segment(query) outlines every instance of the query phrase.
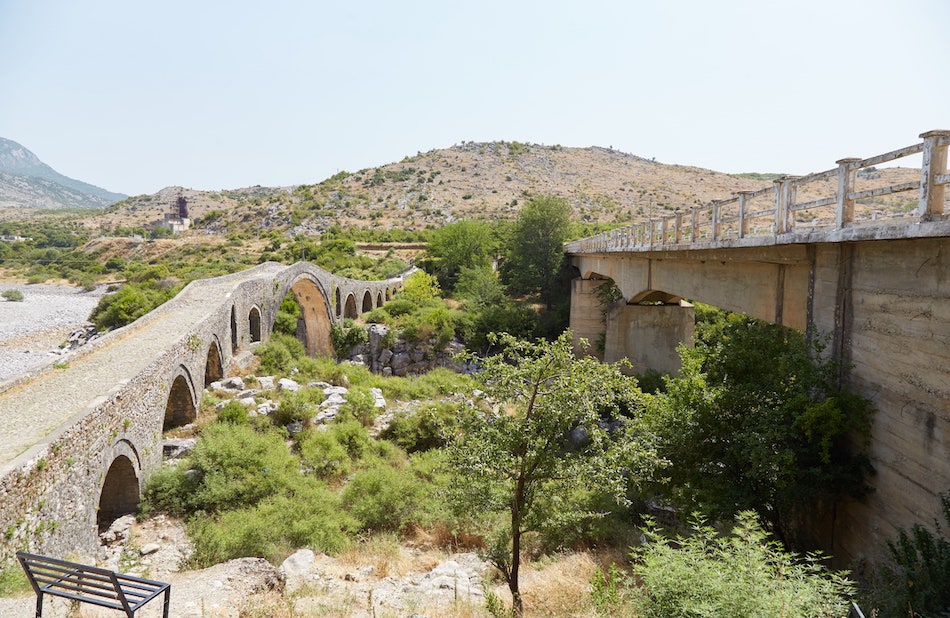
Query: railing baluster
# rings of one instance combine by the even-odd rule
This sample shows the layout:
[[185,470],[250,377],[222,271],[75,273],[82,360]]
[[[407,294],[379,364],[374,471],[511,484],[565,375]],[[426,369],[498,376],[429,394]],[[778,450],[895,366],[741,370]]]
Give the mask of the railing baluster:
[[854,200],[853,196],[857,169],[857,164],[861,162],[861,158],[845,158],[837,161],[838,166],[838,172],[836,222],[836,229],[840,229],[854,222]]
[[935,183],[936,177],[945,174],[947,170],[948,139],[940,138],[950,138],[950,131],[944,130],[936,130],[923,133],[919,136],[924,139],[921,183],[918,210],[918,216],[923,220],[930,220],[943,214],[944,208],[945,185]]

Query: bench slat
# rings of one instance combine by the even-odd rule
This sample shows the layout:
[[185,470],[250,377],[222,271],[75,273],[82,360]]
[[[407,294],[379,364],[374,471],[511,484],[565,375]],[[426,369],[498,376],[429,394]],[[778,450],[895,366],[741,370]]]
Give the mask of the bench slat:
[[128,575],[119,574],[109,570],[21,552],[17,552],[17,557],[24,569],[38,597],[37,616],[41,615],[42,594],[47,594],[81,602],[123,611],[130,617],[143,605],[161,594],[165,595],[164,614],[167,618],[170,590],[170,584]]

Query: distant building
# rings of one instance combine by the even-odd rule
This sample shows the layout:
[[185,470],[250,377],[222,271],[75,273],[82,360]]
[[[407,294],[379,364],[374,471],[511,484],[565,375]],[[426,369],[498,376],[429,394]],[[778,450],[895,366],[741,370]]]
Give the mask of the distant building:
[[190,228],[190,221],[187,200],[179,191],[174,207],[171,212],[165,214],[164,219],[160,226],[170,229],[173,234],[179,234]]

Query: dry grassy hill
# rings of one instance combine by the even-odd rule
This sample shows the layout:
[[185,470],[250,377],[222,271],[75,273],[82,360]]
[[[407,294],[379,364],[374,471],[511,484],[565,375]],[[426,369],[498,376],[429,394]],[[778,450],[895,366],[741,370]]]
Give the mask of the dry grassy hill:
[[[730,197],[737,191],[758,189],[770,185],[775,174],[731,175],[700,168],[665,164],[601,147],[574,148],[505,142],[470,143],[434,150],[379,167],[340,173],[317,184],[272,188],[259,186],[226,191],[201,191],[171,187],[154,194],[128,198],[99,214],[85,218],[85,224],[96,232],[107,234],[119,226],[146,226],[161,221],[166,213],[172,212],[179,191],[186,197],[196,229],[189,235],[275,232],[318,235],[331,227],[418,230],[444,225],[458,220],[514,218],[523,202],[534,195],[549,194],[568,199],[578,221],[621,226]],[[859,189],[919,179],[919,170],[894,168],[866,173],[859,177]],[[870,200],[858,207],[875,211],[907,210],[915,205],[916,194],[909,193]],[[798,194],[801,201],[834,194],[833,180]]]

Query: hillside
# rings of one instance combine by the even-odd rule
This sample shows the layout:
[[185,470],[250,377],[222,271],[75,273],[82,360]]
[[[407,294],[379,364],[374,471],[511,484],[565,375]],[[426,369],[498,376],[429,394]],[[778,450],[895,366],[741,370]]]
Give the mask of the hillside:
[[[419,230],[467,218],[490,219],[514,217],[522,201],[536,194],[554,194],[569,199],[578,220],[595,223],[616,224],[693,206],[737,190],[761,188],[763,182],[698,168],[663,164],[605,148],[572,148],[503,142],[468,143],[407,157],[402,161],[351,173],[343,172],[317,184],[283,188],[254,187],[216,193],[183,189],[192,217],[204,229],[239,231],[248,228],[318,234],[334,225]],[[154,195],[136,196],[120,202],[95,219],[95,226],[105,229],[158,221],[171,209],[180,188],[172,186]]]
[[[172,208],[179,190],[188,199],[190,213],[200,233],[255,233],[271,231],[317,235],[334,226],[415,231],[436,227],[458,220],[514,218],[522,202],[534,195],[549,194],[566,198],[571,204],[577,220],[602,225],[625,225],[730,197],[735,191],[765,188],[777,174],[754,174],[732,175],[684,165],[670,165],[601,147],[575,148],[506,142],[470,143],[434,150],[378,167],[341,173],[316,184],[282,188],[255,187],[213,192],[169,187],[156,194],[131,197],[88,220],[86,224],[106,232],[118,226],[146,225],[160,221]],[[891,184],[919,178],[919,171],[894,167],[861,176],[860,183]],[[917,195],[904,194],[869,201],[866,207],[883,211],[908,209]],[[834,194],[833,180],[818,188],[824,196]],[[799,198],[811,197],[806,190]]]
[[127,196],[111,192],[101,188],[63,175],[44,163],[32,152],[16,142],[0,137],[0,208],[65,209],[80,209],[103,208]]

